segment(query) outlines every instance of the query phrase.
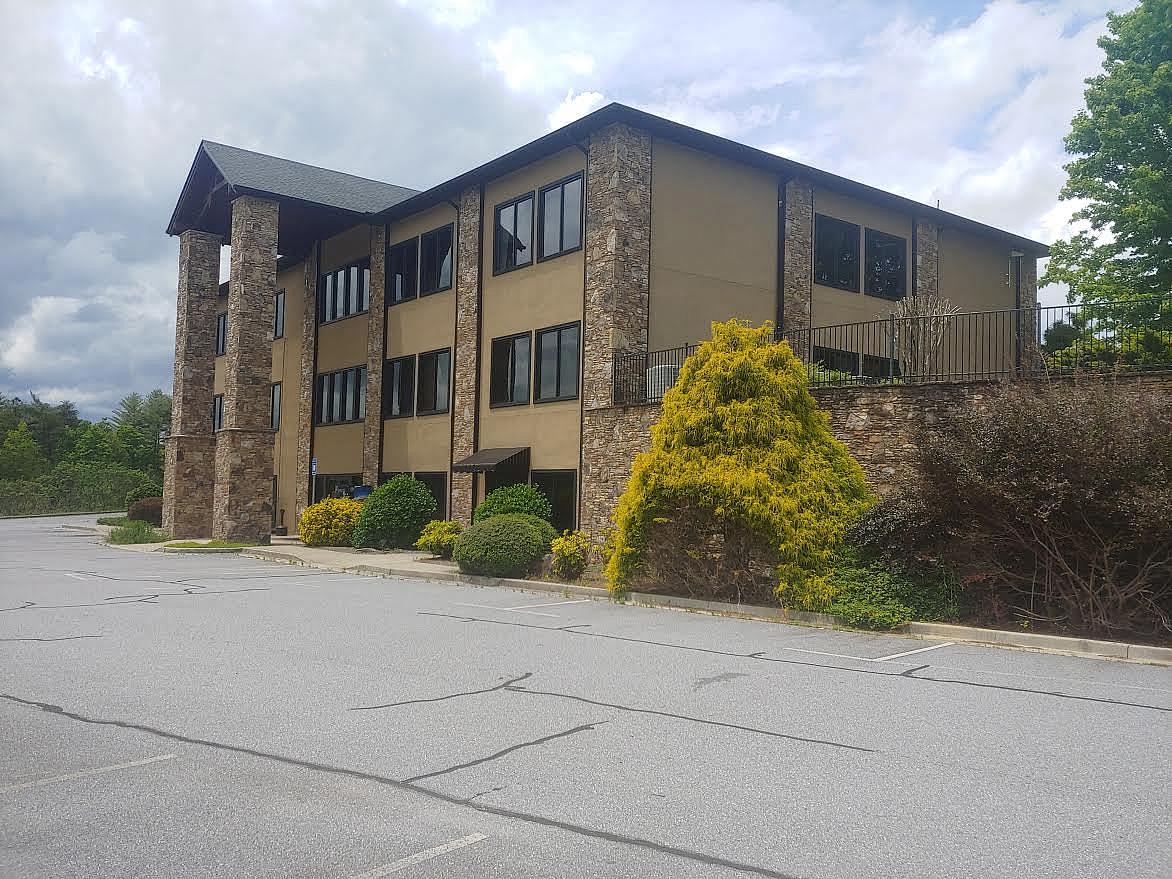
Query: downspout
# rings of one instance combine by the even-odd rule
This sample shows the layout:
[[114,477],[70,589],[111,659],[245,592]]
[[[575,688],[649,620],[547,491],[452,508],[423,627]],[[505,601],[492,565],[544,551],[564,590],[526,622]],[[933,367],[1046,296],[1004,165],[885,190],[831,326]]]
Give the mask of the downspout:
[[784,296],[785,274],[785,243],[787,232],[786,224],[787,202],[787,186],[790,179],[782,177],[778,179],[777,192],[777,204],[776,275],[776,299],[775,338],[783,338],[785,327],[785,307]]

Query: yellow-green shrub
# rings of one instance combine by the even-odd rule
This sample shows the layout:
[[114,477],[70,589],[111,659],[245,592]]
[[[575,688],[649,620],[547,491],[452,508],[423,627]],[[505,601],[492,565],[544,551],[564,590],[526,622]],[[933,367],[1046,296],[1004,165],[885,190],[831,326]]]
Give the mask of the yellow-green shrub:
[[587,566],[593,545],[588,536],[580,531],[566,531],[563,535],[554,539],[551,544],[552,557],[551,568],[554,575],[560,578],[573,580],[581,577]]
[[451,559],[454,545],[457,537],[462,533],[463,527],[460,522],[451,520],[432,520],[425,525],[419,538],[415,543],[415,548],[444,559]]
[[362,502],[347,498],[327,498],[306,508],[299,521],[299,535],[303,543],[308,546],[351,546],[352,530],[362,508]]
[[754,329],[742,321],[712,324],[713,337],[685,361],[676,384],[664,396],[662,417],[652,428],[650,451],[637,456],[629,483],[615,510],[614,548],[605,570],[610,590],[621,593],[638,582],[642,588],[663,588],[737,600],[753,600],[774,594],[788,604],[814,608],[829,602],[834,591],[822,575],[831,563],[845,529],[872,501],[862,470],[844,446],[831,435],[826,414],[818,409],[807,388],[806,370],[785,343],[774,343],[771,324]]

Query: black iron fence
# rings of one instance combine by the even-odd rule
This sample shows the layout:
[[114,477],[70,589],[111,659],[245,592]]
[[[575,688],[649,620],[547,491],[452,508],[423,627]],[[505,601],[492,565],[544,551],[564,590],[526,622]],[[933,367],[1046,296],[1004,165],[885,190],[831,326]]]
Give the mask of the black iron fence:
[[[806,365],[811,387],[830,387],[869,384],[957,382],[1082,371],[1172,368],[1172,295],[1106,303],[1089,303],[951,314],[895,315],[877,320],[787,331],[778,334]],[[699,348],[696,344],[652,352],[615,352],[613,365],[614,399],[619,406],[659,401],[675,382],[685,360]]]

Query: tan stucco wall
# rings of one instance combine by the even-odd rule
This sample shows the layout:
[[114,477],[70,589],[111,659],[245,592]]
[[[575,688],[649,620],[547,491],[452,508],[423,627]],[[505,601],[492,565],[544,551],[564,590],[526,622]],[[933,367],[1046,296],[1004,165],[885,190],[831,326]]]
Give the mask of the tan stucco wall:
[[274,448],[274,474],[278,477],[277,523],[293,530],[296,526],[293,500],[296,496],[297,484],[296,464],[298,411],[299,405],[298,384],[300,380],[301,333],[304,298],[304,264],[299,263],[279,273],[277,280],[277,289],[285,291],[284,337],[273,341],[272,382],[281,382],[281,415]]
[[[322,325],[318,329],[317,356],[317,370],[319,374],[364,363],[367,355],[367,332],[368,314],[365,312]],[[349,263],[369,256],[370,242],[370,226],[362,224],[322,242],[322,274]]]
[[740,317],[759,323],[776,317],[777,233],[777,180],[772,174],[655,137],[652,148],[649,349],[659,350],[709,338],[711,321]]
[[578,469],[580,442],[580,400],[534,404],[495,409],[489,407],[489,383],[492,339],[582,320],[584,262],[581,250],[496,276],[492,274],[492,230],[495,206],[528,191],[536,192],[539,188],[583,169],[586,160],[580,150],[570,148],[488,184],[485,190],[485,217],[482,247],[483,272],[482,331],[479,448],[530,446],[532,469]]
[[939,232],[939,281],[941,294],[966,312],[1010,308],[1014,308],[1014,291],[1010,281],[1010,249],[1007,244],[946,227]]
[[321,270],[323,274],[333,269],[357,260],[369,257],[370,243],[370,225],[360,224],[344,231],[333,237],[322,241],[321,260]]
[[[913,229],[913,217],[881,206],[847,196],[819,187],[814,187],[813,212],[860,225],[860,262],[865,261],[865,229],[870,228],[901,237],[905,242],[906,289],[910,294]],[[895,304],[888,300],[863,294],[864,280],[860,272],[860,292],[856,293],[813,283],[811,318],[811,326],[827,326],[872,320],[890,315]]]
[[317,474],[321,475],[334,474],[353,474],[362,472],[362,458],[363,424],[359,422],[331,425],[317,425],[315,429],[313,453],[318,462]]

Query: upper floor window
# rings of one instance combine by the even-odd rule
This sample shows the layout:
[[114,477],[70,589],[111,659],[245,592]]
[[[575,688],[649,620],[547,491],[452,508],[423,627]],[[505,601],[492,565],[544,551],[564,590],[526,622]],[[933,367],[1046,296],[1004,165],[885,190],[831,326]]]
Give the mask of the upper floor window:
[[370,275],[369,260],[363,260],[321,275],[319,301],[319,320],[323,323],[329,322],[367,311],[369,307],[369,287]]
[[492,341],[490,372],[490,406],[499,406],[525,404],[529,402],[530,346],[530,333],[524,333],[519,335],[496,339]]
[[582,231],[582,190],[583,178],[580,173],[542,189],[539,194],[539,244],[540,260],[577,250],[581,247]]
[[274,307],[273,330],[273,336],[274,340],[282,338],[284,334],[285,310],[285,290],[280,290],[275,294]]
[[218,394],[213,397],[212,413],[211,414],[213,431],[218,431],[223,428],[224,408],[224,398],[222,394]]
[[383,377],[383,418],[396,418],[414,415],[414,376],[415,356],[408,356],[385,361]]
[[450,349],[444,349],[422,354],[418,356],[417,414],[422,415],[447,412],[449,407]]
[[270,390],[270,425],[271,429],[276,430],[280,427],[281,388],[281,382],[272,383]]
[[216,317],[215,346],[215,355],[220,356],[226,354],[226,348],[228,317],[227,312],[219,312]]
[[499,273],[529,265],[533,262],[532,238],[533,234],[533,212],[534,198],[531,192],[497,206],[494,213],[494,273]]
[[396,244],[387,249],[386,260],[386,300],[389,305],[416,298],[418,286],[418,238],[413,238],[407,241]]
[[365,416],[366,366],[356,366],[317,376],[317,424],[327,424],[362,420]]
[[579,323],[538,331],[536,335],[535,399],[539,401],[574,399],[578,393],[579,347]]
[[452,223],[420,235],[420,288],[419,292],[421,296],[448,289],[452,286],[453,228]]
[[859,289],[859,261],[860,227],[854,224],[819,214],[815,217],[814,246],[814,282],[820,284],[858,293]]
[[906,240],[901,237],[876,230],[868,228],[865,231],[865,285],[864,292],[868,295],[894,300],[902,299],[906,294],[907,273],[906,266]]

